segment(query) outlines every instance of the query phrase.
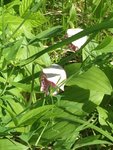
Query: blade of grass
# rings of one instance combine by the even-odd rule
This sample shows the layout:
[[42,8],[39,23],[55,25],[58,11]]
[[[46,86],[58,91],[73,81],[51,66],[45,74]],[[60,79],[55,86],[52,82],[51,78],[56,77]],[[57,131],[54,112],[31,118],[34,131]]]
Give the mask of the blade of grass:
[[35,144],[35,146],[38,146],[38,144],[42,136],[42,135],[47,127],[49,122],[50,121],[48,121],[40,134]]
[[31,89],[30,98],[28,104],[28,106],[31,105],[32,101],[33,103],[37,100],[36,99],[34,96],[34,74],[35,68],[35,64],[32,64],[32,78]]
[[57,33],[62,30],[62,26],[57,26],[53,27],[44,31],[43,31],[37,35],[34,37],[36,38],[34,38],[29,41],[29,45],[34,43],[38,41],[39,40],[43,40],[51,37],[52,36],[53,36]]

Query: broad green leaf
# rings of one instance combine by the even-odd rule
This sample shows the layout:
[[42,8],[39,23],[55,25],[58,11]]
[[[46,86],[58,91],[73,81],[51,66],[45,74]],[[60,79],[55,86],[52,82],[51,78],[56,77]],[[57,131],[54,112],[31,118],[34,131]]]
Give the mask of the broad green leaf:
[[77,102],[76,102],[64,100],[61,99],[61,101],[57,103],[57,106],[63,108],[68,112],[72,113],[78,116],[85,116],[86,114],[86,113],[83,109],[83,105],[85,104]]
[[22,44],[23,39],[21,39],[19,40],[14,43],[15,44],[11,46],[4,49],[3,48],[3,52],[4,58],[8,61],[14,61],[18,52],[18,51]]
[[101,101],[102,102],[104,95],[104,93],[99,91],[94,91],[96,90],[92,91],[94,90],[90,90],[90,95],[89,100],[93,103],[97,105],[95,106],[100,105]]
[[94,53],[96,50],[96,52],[101,54],[102,53],[106,53],[113,52],[113,38],[109,36],[110,37],[107,37],[103,40],[101,44],[97,46],[94,50]]
[[96,67],[91,67],[90,69],[83,73],[79,75],[75,75],[77,74],[71,76],[67,81],[66,85],[69,86],[76,85],[82,88],[91,90],[98,91],[105,94],[111,94],[112,88],[109,80],[103,71]]
[[22,93],[23,89],[22,88],[18,88],[15,86],[13,87],[9,89],[8,88],[8,92],[12,95],[17,97],[23,100],[23,96]]
[[19,119],[19,125],[27,125],[35,123],[33,122],[35,121],[47,113],[49,112],[47,111],[49,111],[55,106],[53,105],[47,105],[45,106],[41,106],[41,107],[30,110],[28,112],[24,113],[22,117]]
[[[65,100],[79,102],[84,103],[84,110],[88,110],[89,112],[93,110],[94,110],[95,107],[101,103],[103,99],[104,93],[96,90],[97,91],[88,89],[81,88],[78,86],[72,85],[74,86],[65,87],[65,89],[62,99]],[[81,65],[81,63],[72,63],[74,64],[70,64],[65,67],[66,72],[68,77],[72,76],[73,74],[77,76],[78,77],[79,75],[77,74],[81,73],[80,69]]]
[[[103,16],[103,12],[105,13],[107,11],[103,11],[105,6],[106,5],[105,1],[99,0],[97,0],[96,3],[95,9],[93,11],[94,15],[95,13],[96,18],[101,19]],[[94,4],[95,4],[95,3],[94,2]],[[104,5],[104,3],[105,3],[105,4]]]
[[7,135],[5,136],[9,135],[8,130],[8,128],[1,125],[0,126],[0,136],[4,136]]
[[76,73],[77,75],[80,71],[81,63],[71,63],[73,64],[66,65],[64,69],[66,70],[66,73],[68,77],[69,77],[74,74]]
[[68,86],[70,87],[66,87],[63,95],[61,99],[69,101],[79,102],[83,103],[87,101],[88,99],[89,101],[90,91],[89,90],[81,88],[82,87],[76,86]]
[[[51,60],[49,55],[47,54],[49,53],[44,53],[46,54],[42,55],[39,59],[35,60],[36,63],[43,66],[50,66],[51,64]],[[29,55],[31,56],[36,53],[38,52],[36,51],[41,51],[45,48],[44,47],[40,42],[40,47],[38,47],[30,45],[28,46],[29,50]]]
[[[65,142],[65,144],[69,145],[65,147],[70,147],[70,145],[72,145],[75,141],[78,136],[78,133],[80,132],[76,131],[76,129],[80,124],[77,123],[70,120],[68,120],[69,115],[67,118],[62,118],[64,117],[60,118],[60,117],[57,119],[53,119],[53,122],[48,125],[44,132],[42,136],[42,138],[41,142],[47,142],[47,144],[50,142],[56,141],[56,144],[59,144],[60,141],[61,146],[60,144],[60,148],[62,147],[64,142]],[[40,133],[41,130],[42,132],[42,127],[40,131],[39,129],[38,133]],[[59,113],[61,113],[63,112],[59,110]],[[68,141],[69,143],[66,142]],[[70,140],[69,138],[70,136]]]
[[23,90],[21,91],[31,92],[31,85],[29,84],[24,84],[22,83],[9,81],[9,82],[11,85],[16,87],[17,88]]
[[[111,135],[100,128],[97,127],[88,121],[86,120],[81,116],[81,117],[77,114],[76,113],[76,109],[79,111],[81,111],[80,108],[78,109],[76,104],[75,106],[74,104],[75,108],[75,114],[73,111],[69,110],[68,105],[66,110],[65,107],[65,100],[63,106],[62,105],[60,106],[59,104],[59,108],[55,109],[52,116],[54,116],[53,121],[48,125],[46,130],[45,131],[42,136],[42,141],[47,140],[48,142],[50,141],[54,141],[54,140],[59,143],[58,139],[60,139],[60,141],[62,141],[60,146],[62,146],[64,143],[65,148],[66,148],[75,143],[79,135],[79,132],[87,128],[91,128],[90,127],[95,130],[102,134],[106,137],[112,141],[113,139],[112,137],[111,139]],[[99,142],[102,143],[100,142],[104,143],[101,140],[99,141],[89,139],[89,141],[87,141],[89,145],[96,142],[99,144]],[[71,143],[65,143],[68,139],[70,135],[73,136],[75,135],[76,138],[72,138],[72,139]],[[107,143],[107,140],[106,143],[107,144],[112,144],[109,142]],[[48,117],[45,114],[44,118]],[[39,128],[39,132],[40,134],[40,130]],[[48,113],[47,115],[49,116]],[[66,106],[67,104],[68,104],[67,102]],[[71,107],[70,108],[71,110]],[[91,120],[92,122],[92,119]],[[76,144],[75,145],[76,147]]]
[[47,131],[46,129],[43,135],[43,138],[48,140],[49,143],[50,139],[52,141],[59,139],[66,140],[69,136],[73,134],[74,131],[74,134],[78,136],[79,135],[75,133],[79,133],[76,131],[76,128],[80,125],[76,123],[71,123],[71,121],[69,120],[65,120],[65,117],[64,119],[62,118],[57,120],[59,121],[57,122],[53,122],[53,125],[52,126],[48,126]]
[[96,107],[102,102],[104,94],[100,92],[96,91],[88,90],[81,88],[77,86],[71,86],[66,88],[64,93],[61,99],[62,100],[67,100],[69,104],[70,102],[71,101],[75,102],[76,105],[77,102],[81,104],[81,108],[80,110],[81,114],[83,110],[84,111],[88,113],[92,112],[95,108]]
[[[18,52],[16,59],[17,60],[19,61],[20,60],[26,59],[31,56],[37,53],[38,52],[42,51],[44,48],[44,47],[40,42],[40,45],[39,46],[35,46],[31,45],[21,47]],[[47,54],[49,53],[45,53],[44,55],[39,58],[40,59],[35,60],[35,63],[43,66],[47,66],[51,65],[51,60],[49,55]],[[28,70],[31,70],[32,69],[32,65],[28,64]],[[38,66],[37,64],[36,68]],[[38,69],[37,71],[39,71]]]
[[0,150],[6,150],[4,149],[11,150],[27,150],[28,148],[28,147],[24,145],[19,143],[12,140],[6,139],[0,139]]
[[[21,35],[23,32],[27,37],[28,38],[32,38],[34,37],[32,33],[31,34],[32,29],[31,24],[30,22],[23,22],[25,23],[21,25],[21,24],[24,20],[24,19],[18,16],[15,16],[8,13],[7,12],[4,16],[4,28],[7,27],[7,36],[8,38],[12,37],[13,34],[13,37],[17,37]],[[3,26],[2,21],[2,16],[0,16],[0,29],[2,32],[2,24]]]
[[35,13],[31,13],[31,14],[27,20],[25,21],[31,24],[31,27],[35,28],[47,22],[47,21],[44,15],[39,11]]

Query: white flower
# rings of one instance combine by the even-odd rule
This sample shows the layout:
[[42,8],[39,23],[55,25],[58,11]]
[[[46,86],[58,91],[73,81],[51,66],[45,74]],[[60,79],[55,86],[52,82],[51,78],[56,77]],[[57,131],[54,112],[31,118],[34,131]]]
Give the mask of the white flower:
[[[87,36],[85,36],[77,40],[72,42],[72,45],[76,47],[74,48],[77,50],[79,50],[82,46],[87,40]],[[71,28],[73,29],[68,29],[67,32],[67,36],[70,37],[84,30],[80,28]],[[72,46],[72,48],[73,48],[73,47]]]
[[[49,67],[45,68],[42,70],[41,79],[41,89],[39,89],[47,94],[49,93],[48,89],[50,86],[54,88],[58,88],[62,90],[63,92],[64,90],[64,83],[66,79],[66,74],[65,70],[59,65],[57,64],[53,64]],[[55,91],[54,91],[53,95],[57,94],[59,92]]]

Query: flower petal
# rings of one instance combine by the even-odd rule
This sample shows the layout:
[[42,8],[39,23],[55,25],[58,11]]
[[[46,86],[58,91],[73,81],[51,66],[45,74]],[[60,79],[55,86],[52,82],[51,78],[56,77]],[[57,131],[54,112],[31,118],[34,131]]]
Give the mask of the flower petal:
[[[80,49],[83,44],[87,41],[87,36],[85,36],[77,40],[72,42],[73,45],[79,49]],[[80,28],[71,28],[73,29],[68,29],[67,32],[67,36],[70,37],[84,30]]]
[[66,78],[66,73],[65,71],[60,65],[56,64],[52,64],[50,67],[46,68],[45,67],[42,71],[42,76],[43,74],[46,79],[41,80],[41,90],[46,92],[46,94],[49,86],[56,87],[57,87],[63,91],[64,91],[64,81],[65,81],[67,77]]

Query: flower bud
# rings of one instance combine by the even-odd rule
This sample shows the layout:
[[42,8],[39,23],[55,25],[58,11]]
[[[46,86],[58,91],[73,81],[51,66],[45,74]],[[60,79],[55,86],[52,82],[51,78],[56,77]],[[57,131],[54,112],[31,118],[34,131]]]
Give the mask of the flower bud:
[[[87,40],[87,36],[85,36],[81,38],[75,41],[74,40],[70,46],[71,49],[75,51],[79,50],[82,46]],[[80,28],[71,28],[73,29],[68,29],[67,32],[67,37],[70,37],[84,30]]]
[[66,73],[65,71],[60,65],[56,64],[52,64],[51,66],[43,69],[41,74],[41,78],[40,80],[41,86],[40,90],[44,92],[48,95],[49,93],[49,87],[55,88],[55,92],[54,90],[53,95],[55,95],[59,92],[56,90],[61,89],[63,92],[64,90],[64,83],[66,79]]

